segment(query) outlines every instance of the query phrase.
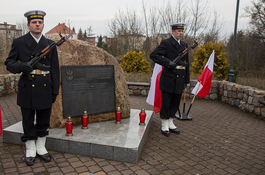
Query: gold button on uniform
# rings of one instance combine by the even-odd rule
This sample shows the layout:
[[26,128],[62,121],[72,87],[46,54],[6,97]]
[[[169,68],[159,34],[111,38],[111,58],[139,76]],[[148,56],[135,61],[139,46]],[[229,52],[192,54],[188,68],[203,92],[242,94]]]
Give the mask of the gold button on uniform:
[[176,76],[179,77],[179,75]]
[[184,76],[183,77],[184,79]]
[[46,74],[43,74],[43,76],[46,76]]
[[34,78],[34,75],[32,75],[32,78]]
[[35,87],[34,83],[33,85],[32,83],[32,87]]
[[33,56],[30,57],[33,58]]
[[46,84],[43,85],[46,86]]
[[46,56],[42,57],[45,58],[46,58]]

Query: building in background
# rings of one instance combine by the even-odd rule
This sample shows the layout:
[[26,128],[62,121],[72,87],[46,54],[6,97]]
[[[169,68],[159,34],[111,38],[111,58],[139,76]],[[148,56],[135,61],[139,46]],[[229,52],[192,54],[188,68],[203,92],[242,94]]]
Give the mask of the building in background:
[[167,33],[161,33],[157,35],[157,38],[159,44],[162,40],[169,38],[172,34],[168,33]]
[[17,25],[7,24],[7,22],[3,22],[5,23],[0,23],[0,40],[1,38],[0,47],[0,60],[5,60],[11,48],[13,40],[14,39],[18,37],[22,36],[22,29],[17,29],[16,26]]
[[91,45],[92,45],[96,46],[97,42],[97,37],[87,37],[83,40],[89,43]]
[[45,37],[51,39],[51,40],[55,40],[60,39],[60,35],[58,34],[61,34],[63,36],[68,35],[73,32],[74,32],[71,38],[72,39],[78,40],[77,39],[77,34],[65,25],[65,23],[58,23],[58,25],[56,26],[46,33],[45,32]]
[[[89,36],[91,37],[87,37],[83,40],[85,41],[92,45],[97,46],[97,44],[99,40],[99,37],[101,36]],[[111,45],[114,39],[113,38],[109,38],[106,36],[102,36],[102,41],[103,43],[108,45],[109,46]]]

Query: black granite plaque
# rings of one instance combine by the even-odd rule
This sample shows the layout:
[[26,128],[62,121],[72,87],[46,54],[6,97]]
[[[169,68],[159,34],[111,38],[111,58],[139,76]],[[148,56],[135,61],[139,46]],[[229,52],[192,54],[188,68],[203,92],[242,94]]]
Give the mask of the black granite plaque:
[[84,111],[87,110],[88,114],[96,114],[116,111],[115,98],[115,88],[114,69],[114,65],[91,65],[87,66],[61,66],[62,84],[63,110],[63,117],[66,118],[69,116],[73,117],[82,116]]

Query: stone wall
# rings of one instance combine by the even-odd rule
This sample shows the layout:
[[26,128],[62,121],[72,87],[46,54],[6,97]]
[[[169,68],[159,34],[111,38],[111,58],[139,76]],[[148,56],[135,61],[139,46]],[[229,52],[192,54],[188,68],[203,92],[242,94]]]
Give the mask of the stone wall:
[[[205,99],[216,100],[218,100],[224,103],[226,103],[243,111],[244,112],[250,113],[263,118],[265,119],[265,106],[259,102],[265,100],[265,92],[264,90],[260,90],[249,86],[245,86],[230,82],[226,81],[219,81],[213,80],[212,82],[210,94],[205,97]],[[149,83],[145,83],[127,82],[128,86],[129,95],[143,96],[147,96],[149,92],[150,85]],[[194,95],[191,92],[195,86],[197,82],[197,80],[191,80],[191,83],[187,86],[186,95],[186,99],[192,99]],[[196,97],[197,100],[200,97]]]
[[[211,90],[210,94],[205,97],[205,99],[216,100],[226,103],[241,110],[241,111],[253,114],[260,117],[265,118],[265,106],[258,101],[265,101],[265,91],[254,88],[249,86],[245,86],[230,82],[226,81],[219,81],[213,80],[212,83]],[[17,92],[17,88],[18,80],[20,75],[8,74],[4,75],[0,75],[0,97],[8,95]],[[146,97],[149,92],[150,85],[151,84],[147,83],[127,82],[128,87],[129,95],[142,96]],[[194,95],[191,92],[195,86],[197,82],[196,80],[191,80],[191,83],[188,85],[186,93],[186,99],[192,99]],[[200,97],[195,97],[198,99]]]
[[132,96],[147,96],[149,92],[150,87],[150,83],[133,82],[127,82],[129,94],[130,96],[134,95]]
[[3,96],[9,95],[10,94],[17,93],[18,87],[18,81],[20,77],[20,74],[0,74],[0,97]]

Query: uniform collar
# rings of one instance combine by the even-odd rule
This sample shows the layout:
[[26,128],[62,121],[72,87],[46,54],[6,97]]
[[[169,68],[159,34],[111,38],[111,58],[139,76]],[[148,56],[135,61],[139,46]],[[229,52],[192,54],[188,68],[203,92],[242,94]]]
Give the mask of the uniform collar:
[[31,32],[30,33],[31,35],[38,44],[41,38],[42,38],[42,33],[41,35],[38,39],[33,36]]
[[181,48],[180,47],[180,44],[178,42],[173,36],[173,35],[169,38],[173,46],[177,49]]
[[178,40],[172,35],[172,36],[180,45],[180,39]]
[[47,47],[48,45],[46,38],[42,35],[40,38],[39,43],[37,43],[30,33],[29,31],[25,36],[25,42],[26,42],[29,49],[33,51],[32,54],[33,55],[42,51],[44,47],[45,49],[46,45]]

